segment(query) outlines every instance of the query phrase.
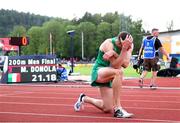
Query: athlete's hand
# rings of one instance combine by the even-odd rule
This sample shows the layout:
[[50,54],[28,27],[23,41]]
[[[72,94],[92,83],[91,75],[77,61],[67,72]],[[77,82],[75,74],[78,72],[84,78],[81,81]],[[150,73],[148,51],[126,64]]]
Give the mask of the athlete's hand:
[[131,49],[132,48],[133,40],[132,36],[131,35],[127,35],[125,39],[126,40],[121,41],[122,43],[122,48],[126,49],[127,50]]

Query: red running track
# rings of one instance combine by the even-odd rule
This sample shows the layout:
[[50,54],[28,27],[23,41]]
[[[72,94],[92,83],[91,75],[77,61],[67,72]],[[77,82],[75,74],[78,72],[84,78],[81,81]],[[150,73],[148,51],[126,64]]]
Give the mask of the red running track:
[[155,90],[134,88],[122,88],[122,94],[121,101],[124,108],[136,115],[132,118],[126,119],[119,118],[119,119],[112,117],[112,114],[105,114],[99,110],[88,104],[85,104],[85,109],[79,112],[74,112],[73,105],[76,102],[77,98],[82,91],[87,95],[97,98],[100,98],[97,88],[93,88],[88,85],[81,86],[77,85],[71,86],[66,85],[66,86],[50,84],[45,86],[27,85],[20,85],[22,86],[14,85],[4,85],[0,86],[0,122],[122,122],[180,122],[180,89],[159,89]]
[[[156,83],[158,87],[163,88],[180,88],[180,78],[176,77],[169,78],[167,77],[162,78],[161,76],[161,78],[157,78]],[[133,79],[129,78],[131,79],[126,79],[123,81],[123,85],[126,86],[137,86],[138,84],[138,79],[136,78],[137,79]],[[149,87],[150,83],[150,79],[145,79],[144,82],[145,86],[144,84],[145,87]]]

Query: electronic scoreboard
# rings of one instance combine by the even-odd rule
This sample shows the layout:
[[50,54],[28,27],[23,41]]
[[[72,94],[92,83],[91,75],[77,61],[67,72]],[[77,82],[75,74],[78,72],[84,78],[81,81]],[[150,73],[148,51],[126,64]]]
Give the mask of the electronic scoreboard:
[[52,55],[34,55],[30,56],[9,56],[8,59],[8,76],[7,81],[8,79],[8,83],[23,82],[46,82],[55,81],[57,80],[56,69],[56,57]]

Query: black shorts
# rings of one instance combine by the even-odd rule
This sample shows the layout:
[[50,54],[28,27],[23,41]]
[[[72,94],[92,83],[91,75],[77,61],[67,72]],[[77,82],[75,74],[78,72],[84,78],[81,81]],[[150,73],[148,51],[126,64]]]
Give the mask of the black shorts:
[[143,65],[143,69],[149,72],[152,71],[159,71],[160,67],[161,66],[157,64],[159,60],[159,57],[155,57],[154,59],[144,59]]

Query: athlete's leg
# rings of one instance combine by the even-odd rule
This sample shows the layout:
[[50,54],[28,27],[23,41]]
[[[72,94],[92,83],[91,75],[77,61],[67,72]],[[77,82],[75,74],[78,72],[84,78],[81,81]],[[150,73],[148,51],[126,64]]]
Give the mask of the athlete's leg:
[[108,87],[101,87],[100,90],[101,95],[103,102],[103,111],[106,112],[111,112],[113,108],[113,100],[112,102],[113,98],[113,89]]
[[[110,89],[110,93],[107,89],[108,88],[103,88],[99,89],[101,90],[102,101],[103,100],[102,102],[103,106],[103,110],[104,112],[108,112],[112,110],[113,106],[114,108],[114,117],[125,118],[131,117],[134,115],[131,113],[129,113],[122,108],[120,100],[122,86],[122,82],[123,74],[122,69],[109,69],[106,74],[105,72],[103,71],[108,69],[102,69],[98,71],[98,77],[97,82],[103,83],[111,78],[112,77],[113,77],[112,82],[112,92]],[[113,99],[113,101],[109,100],[112,99]],[[107,80],[105,80],[106,78]],[[107,76],[108,75],[110,76]]]
[[[109,106],[105,106],[110,104],[109,103],[105,104],[104,105],[104,101],[103,103],[104,99],[106,103],[106,99],[107,98],[103,98],[106,96],[103,95],[109,95],[108,98],[111,94],[111,98],[113,96],[112,92],[112,88],[109,88],[109,89],[106,87],[101,87],[100,90],[100,94],[101,92],[102,99],[98,99],[92,98],[88,96],[84,96],[82,99],[82,101],[80,101],[81,97],[79,97],[77,102],[76,102],[74,106],[76,111],[79,111],[80,110],[80,106],[78,106],[82,104],[82,102],[84,102],[89,103],[106,112],[107,112],[108,109],[109,111]],[[115,69],[110,67],[103,67],[105,68],[100,68],[98,71],[98,76],[96,82],[101,83],[106,83],[115,79],[117,84],[120,83],[121,83],[121,81],[117,81],[117,78],[119,78],[115,76],[120,76],[120,72],[119,72],[120,70],[119,69]],[[114,94],[117,95],[116,93],[118,92],[119,94],[119,90],[116,90],[118,91]],[[113,104],[113,99],[112,99],[108,101],[112,101]],[[115,87],[113,84],[114,88],[116,88],[118,87]],[[118,98],[121,98],[119,96],[118,96]],[[108,89],[103,89],[106,88]],[[105,94],[102,93],[104,92]],[[118,89],[120,89],[119,87]],[[115,98],[117,98],[116,96]],[[119,100],[121,99],[119,99],[117,99]],[[116,102],[117,104],[117,101]],[[77,109],[79,110],[76,110]]]
[[120,71],[117,72],[112,82],[113,93],[114,107],[115,108],[117,108],[122,107],[120,101],[121,92],[122,86],[123,73],[121,69]]
[[106,83],[113,80],[115,77],[115,76],[120,74],[122,72],[119,72],[123,70],[119,69],[115,69],[110,67],[103,67],[105,68],[100,68],[98,71],[98,76],[96,82],[101,83]]
[[103,99],[98,99],[92,98],[88,96],[85,96],[83,100],[84,100],[85,103],[89,103],[93,105],[101,110],[105,112],[111,112],[113,108],[113,100],[112,102],[113,98],[113,95],[112,88],[106,87],[100,87],[99,92],[100,90],[101,98]]
[[121,107],[120,98],[121,92],[122,80],[123,74],[122,69],[105,68],[104,68],[100,69],[99,68],[98,75],[98,79],[96,81],[100,83],[102,83],[106,82],[110,80],[112,80],[113,98],[113,103],[114,107],[119,108],[117,107]]
[[96,82],[103,83],[110,82],[108,81],[112,80],[112,88],[104,87],[100,87],[100,91],[102,99],[103,100],[97,99],[95,99],[88,96],[85,96],[83,99],[84,102],[89,103],[104,111],[105,112],[109,112],[113,107],[113,102],[115,107],[121,107],[120,102],[120,92],[122,79],[119,78],[122,78],[122,70],[116,69],[109,67],[105,67],[107,68],[100,68],[98,71],[98,77],[96,81]]

